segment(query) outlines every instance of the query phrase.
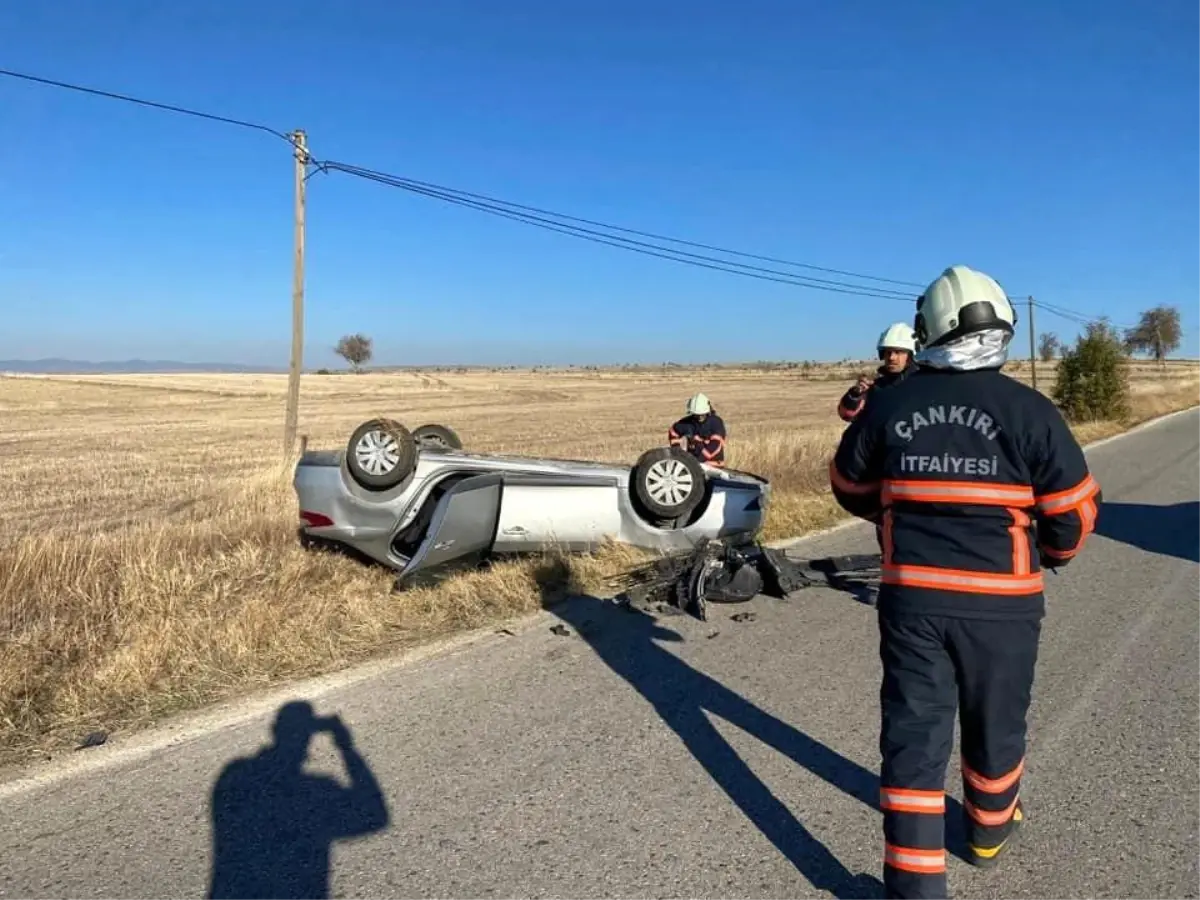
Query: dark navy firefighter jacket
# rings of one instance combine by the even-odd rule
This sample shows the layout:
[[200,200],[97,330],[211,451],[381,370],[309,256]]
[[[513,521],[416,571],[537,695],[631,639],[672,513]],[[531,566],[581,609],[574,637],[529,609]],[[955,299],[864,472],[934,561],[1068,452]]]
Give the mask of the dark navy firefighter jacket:
[[864,391],[860,392],[856,384],[846,391],[839,402],[837,409],[838,414],[843,421],[850,422],[861,414],[870,396],[901,383],[917,369],[916,365],[911,359],[905,368],[898,373],[894,374],[888,373],[882,365],[877,371],[877,376],[870,386]]
[[882,582],[878,602],[879,610],[977,618],[1040,618],[1044,613],[1043,568],[1064,566],[1079,552],[1094,527],[1102,496],[1081,448],[1056,407],[1047,397],[996,370],[946,371],[920,367],[910,378],[878,397],[845,431],[830,466],[831,489],[840,505],[850,513],[877,523],[882,560]]
[[686,416],[673,424],[668,431],[668,439],[669,443],[680,447],[702,461],[722,468],[725,463],[725,452],[726,430],[723,420],[714,412],[710,412],[702,422],[698,416]]

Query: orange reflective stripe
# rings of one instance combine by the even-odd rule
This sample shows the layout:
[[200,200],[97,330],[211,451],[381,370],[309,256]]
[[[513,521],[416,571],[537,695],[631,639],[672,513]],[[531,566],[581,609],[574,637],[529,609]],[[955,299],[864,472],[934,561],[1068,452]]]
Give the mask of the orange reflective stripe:
[[1039,593],[1044,585],[1042,573],[1022,574],[992,573],[925,566],[905,565],[882,565],[882,582],[886,584],[940,590],[948,590],[969,593],[1018,596]]
[[1056,559],[1065,560],[1074,557],[1082,548],[1088,535],[1093,533],[1098,512],[1094,499],[1090,496],[1077,508],[1081,518],[1081,530],[1079,538],[1074,546],[1064,551],[1048,548],[1042,548],[1046,555]]
[[1012,568],[1014,574],[1027,575],[1030,571],[1030,556],[1029,539],[1027,530],[1031,521],[1029,516],[1021,510],[1009,507],[1008,511],[1013,519],[1013,523],[1008,529],[1012,539]]
[[835,461],[831,459],[829,465],[829,472],[831,483],[839,490],[847,494],[864,495],[874,493],[879,490],[879,484],[875,482],[869,483],[857,483],[848,479],[837,470]]
[[713,435],[706,439],[702,439],[706,446],[716,441],[716,447],[711,450],[706,447],[701,451],[706,461],[710,461],[723,449],[725,442],[724,437],[717,435]]
[[971,819],[984,827],[992,827],[1004,825],[1011,819],[1018,801],[1016,796],[1003,810],[996,811],[982,810],[968,800],[964,800],[964,807]]
[[964,759],[960,760],[964,781],[973,788],[981,792],[991,794],[1002,794],[1018,782],[1023,772],[1025,759],[1023,758],[1014,768],[1007,773],[996,778],[988,778],[971,769]]
[[906,813],[929,814],[942,814],[945,810],[945,796],[943,791],[890,788],[880,788],[880,809]]
[[1031,506],[1035,503],[1033,492],[1029,486],[1023,485],[983,482],[918,480],[898,480],[888,479],[883,482],[883,496],[885,504],[895,500],[930,503],[956,503],[1012,507]]
[[1066,490],[1036,497],[1036,504],[1039,512],[1048,515],[1059,515],[1072,511],[1099,492],[1099,485],[1090,473],[1079,484]]
[[904,847],[885,843],[885,864],[900,870],[921,874],[942,874],[946,869],[945,850],[928,850]]

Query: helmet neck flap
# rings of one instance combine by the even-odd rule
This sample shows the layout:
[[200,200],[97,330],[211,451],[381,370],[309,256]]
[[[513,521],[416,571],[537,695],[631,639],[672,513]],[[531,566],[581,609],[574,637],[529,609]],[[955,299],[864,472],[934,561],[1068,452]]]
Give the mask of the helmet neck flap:
[[919,365],[930,368],[964,371],[1001,368],[1007,361],[1009,344],[1013,334],[1005,328],[998,327],[981,330],[957,337],[937,346],[922,349],[915,358]]

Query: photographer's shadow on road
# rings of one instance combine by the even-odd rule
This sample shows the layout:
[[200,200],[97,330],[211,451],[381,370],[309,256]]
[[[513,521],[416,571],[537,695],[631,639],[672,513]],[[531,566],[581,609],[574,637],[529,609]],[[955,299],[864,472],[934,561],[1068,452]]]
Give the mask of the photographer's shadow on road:
[[[571,583],[570,574],[546,572],[539,580],[543,585],[544,605],[588,643],[597,655],[652,705],[663,721],[682,741],[699,764],[742,812],[815,888],[842,898],[882,897],[882,883],[873,875],[851,873],[793,814],[756,775],[708,719],[706,712],[718,716],[792,759],[804,769],[877,811],[880,782],[875,774],[791,726],[691,666],[657,643],[683,641],[679,634],[658,624],[655,617],[634,607],[578,595],[563,600],[561,585]],[[955,825],[962,809],[955,802],[947,820],[947,840],[954,847]]]
[[[210,807],[213,836],[213,851],[209,898],[326,898],[330,889],[330,854],[334,840],[361,836],[384,829],[389,823],[389,812],[378,782],[353,744],[349,731],[339,717],[317,717],[308,701],[292,701],[279,708],[272,727],[274,741],[253,756],[236,759],[227,764],[213,786]],[[329,732],[339,751],[350,783],[347,788],[330,776],[304,772],[311,738],[322,731]]]
[[1097,534],[1142,550],[1194,562],[1200,562],[1200,501],[1191,500],[1163,506],[1140,503],[1102,502],[1098,513],[1095,528]]

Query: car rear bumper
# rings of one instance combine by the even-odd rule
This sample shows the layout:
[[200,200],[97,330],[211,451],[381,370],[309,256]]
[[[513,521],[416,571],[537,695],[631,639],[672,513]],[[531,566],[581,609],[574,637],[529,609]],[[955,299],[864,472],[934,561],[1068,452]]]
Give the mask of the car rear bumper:
[[395,508],[386,504],[362,500],[355,496],[346,484],[343,467],[339,464],[322,464],[302,461],[295,469],[293,484],[299,507],[300,527],[304,533],[320,540],[348,544],[375,560],[393,568],[401,568],[407,562],[393,553],[390,545],[399,523]]

